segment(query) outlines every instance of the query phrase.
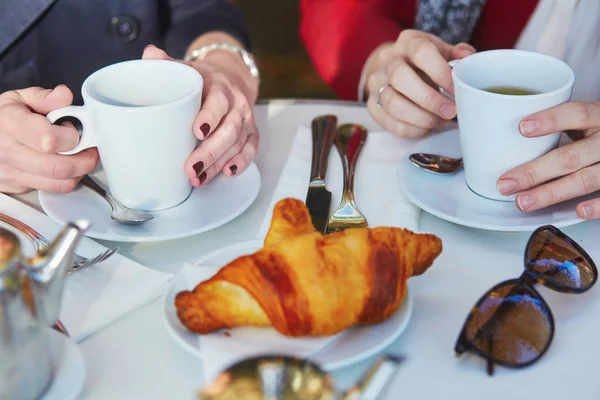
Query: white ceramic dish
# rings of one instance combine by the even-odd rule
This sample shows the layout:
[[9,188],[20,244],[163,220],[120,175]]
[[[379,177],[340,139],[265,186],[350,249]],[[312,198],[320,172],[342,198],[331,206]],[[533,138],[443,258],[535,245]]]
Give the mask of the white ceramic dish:
[[[90,189],[79,186],[72,192],[63,194],[39,192],[39,201],[46,214],[57,223],[63,225],[70,221],[81,219],[88,219],[92,225],[85,235],[99,239],[122,242],[144,242],[168,240],[191,236],[217,228],[239,216],[252,204],[258,195],[261,184],[260,172],[253,162],[245,171],[233,177],[228,177],[221,174],[203,187],[194,189],[186,201],[175,207],[153,213],[154,219],[143,224],[135,226],[121,224],[110,219],[111,208],[106,201]],[[100,170],[91,174],[102,186],[107,187],[104,171]]]
[[451,157],[461,157],[461,153],[458,129],[453,129],[442,133],[435,134],[420,142],[411,149],[401,163],[398,170],[398,183],[409,200],[426,212],[443,219],[457,224],[480,229],[499,231],[532,231],[543,225],[551,224],[559,228],[583,222],[576,214],[575,207],[582,199],[575,199],[540,210],[528,213],[520,212],[512,201],[499,201],[487,199],[476,194],[467,187],[462,169],[455,173],[446,175],[436,174],[414,166],[408,159],[408,155],[416,152],[440,154]]
[[[228,346],[232,348],[246,345],[258,353],[272,353],[281,349],[293,355],[305,357],[309,356],[326,370],[341,368],[363,360],[379,352],[396,340],[407,327],[412,311],[412,301],[409,292],[405,300],[394,315],[387,320],[375,325],[351,328],[332,339],[317,339],[307,338],[293,339],[284,337],[271,328],[236,328],[229,331],[230,336],[225,336],[222,332],[206,335],[212,346]],[[164,307],[167,326],[169,331],[176,341],[192,354],[202,357],[203,337],[190,332],[178,320],[174,304],[174,299],[177,293],[183,290],[191,290],[196,284],[217,272],[219,268],[237,257],[254,252],[262,246],[262,241],[251,241],[231,245],[207,255],[193,265],[185,268],[173,280],[166,294]]]

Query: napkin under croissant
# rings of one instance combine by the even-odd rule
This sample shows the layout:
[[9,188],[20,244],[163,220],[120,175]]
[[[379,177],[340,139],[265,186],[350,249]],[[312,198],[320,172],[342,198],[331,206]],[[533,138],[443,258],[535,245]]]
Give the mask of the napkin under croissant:
[[201,334],[238,326],[271,326],[282,334],[289,336],[318,336],[335,334],[355,325],[368,325],[383,321],[395,312],[406,295],[408,278],[424,273],[442,251],[441,239],[431,234],[416,234],[404,229],[387,227],[350,229],[324,236],[314,229],[308,209],[301,200],[288,198],[280,201],[275,206],[271,223],[263,248],[252,254],[240,257],[223,267],[215,276],[197,285],[193,291],[182,291],[176,296],[175,303],[179,319],[190,330]]

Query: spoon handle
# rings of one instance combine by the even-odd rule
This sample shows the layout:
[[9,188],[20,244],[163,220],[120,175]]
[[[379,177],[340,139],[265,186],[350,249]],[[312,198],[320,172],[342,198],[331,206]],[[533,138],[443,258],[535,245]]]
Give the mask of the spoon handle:
[[113,211],[115,211],[120,208],[124,208],[112,196],[103,188],[92,179],[89,175],[85,175],[80,182],[85,186],[89,188],[94,191],[101,196],[108,202],[111,207]]
[[342,398],[344,400],[377,400],[382,399],[384,394],[392,379],[395,375],[400,364],[404,361],[404,357],[395,355],[387,354],[375,361],[363,376],[358,383],[345,393]]
[[342,160],[344,175],[344,182],[342,199],[348,201],[354,200],[354,179],[356,166],[359,155],[367,139],[367,129],[361,125],[355,124],[343,124],[337,128],[335,139],[335,143]]

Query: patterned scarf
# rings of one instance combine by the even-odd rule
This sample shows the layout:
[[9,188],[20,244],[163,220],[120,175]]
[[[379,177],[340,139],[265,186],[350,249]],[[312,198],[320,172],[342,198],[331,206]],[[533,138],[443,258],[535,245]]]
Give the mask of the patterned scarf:
[[456,44],[462,42],[468,42],[487,0],[419,0],[419,5],[416,20],[416,28],[423,31],[436,35],[446,42],[452,44]]

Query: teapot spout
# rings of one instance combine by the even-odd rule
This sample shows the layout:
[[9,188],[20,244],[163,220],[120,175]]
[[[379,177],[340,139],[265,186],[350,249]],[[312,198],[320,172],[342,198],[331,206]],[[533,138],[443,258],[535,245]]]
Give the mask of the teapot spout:
[[78,221],[68,223],[61,231],[49,247],[39,252],[33,257],[25,262],[25,268],[30,280],[35,307],[42,322],[48,326],[54,324],[60,311],[63,291],[67,276],[73,263],[76,249],[85,232],[89,227],[89,221]]

